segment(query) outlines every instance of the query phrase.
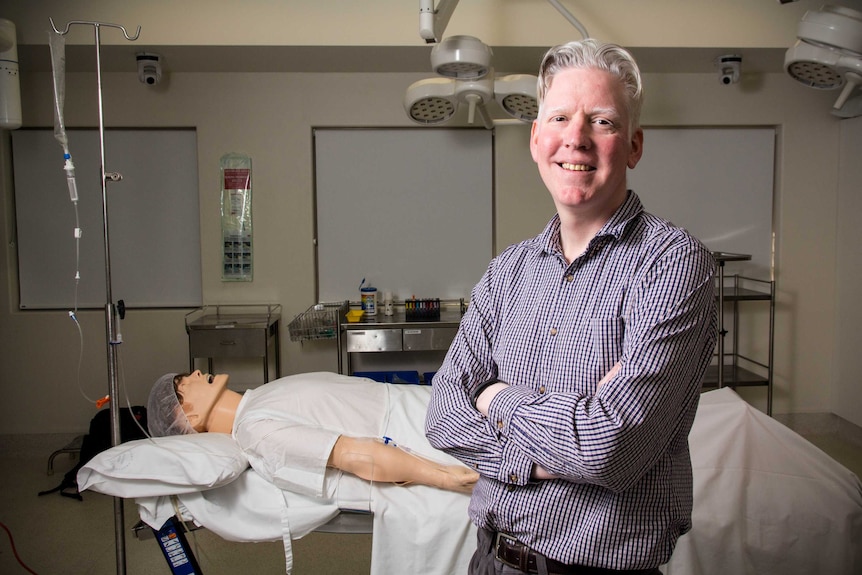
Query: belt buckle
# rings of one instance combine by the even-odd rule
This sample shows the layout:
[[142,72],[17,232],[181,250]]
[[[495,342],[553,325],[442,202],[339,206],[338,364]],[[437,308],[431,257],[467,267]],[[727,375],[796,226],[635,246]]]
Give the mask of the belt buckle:
[[[517,569],[523,572],[527,572],[528,566],[528,550],[526,546],[521,543],[514,537],[505,533],[497,532],[495,540],[495,558],[506,565]],[[512,549],[517,551],[518,555],[519,563],[514,563],[507,559],[501,551],[504,545]]]

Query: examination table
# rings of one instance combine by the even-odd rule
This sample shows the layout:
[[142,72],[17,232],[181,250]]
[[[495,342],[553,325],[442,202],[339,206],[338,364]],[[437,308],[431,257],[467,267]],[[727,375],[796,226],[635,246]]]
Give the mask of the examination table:
[[[326,499],[310,498],[279,490],[251,469],[229,435],[202,434],[126,443],[101,454],[84,466],[78,476],[79,487],[121,497],[135,498],[143,521],[157,529],[179,509],[183,516],[231,541],[284,541],[287,572],[293,566],[290,541],[325,526],[345,510],[368,511],[373,531],[371,575],[406,573],[441,575],[463,574],[475,546],[475,529],[467,519],[468,496],[427,487],[374,484],[331,470]],[[730,388],[703,393],[690,437],[694,478],[693,529],[681,538],[669,563],[661,568],[665,575],[794,574],[857,575],[862,572],[862,488],[859,478],[802,437],[746,403]],[[431,391],[427,386],[403,386],[402,401],[411,403],[404,412],[423,415]],[[447,456],[430,449],[424,438],[422,415],[412,422],[411,437],[398,438],[401,443],[447,462]]]

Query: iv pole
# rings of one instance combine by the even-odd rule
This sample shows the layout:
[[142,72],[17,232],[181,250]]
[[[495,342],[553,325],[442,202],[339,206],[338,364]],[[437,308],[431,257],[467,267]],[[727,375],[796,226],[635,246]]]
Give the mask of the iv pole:
[[[94,27],[96,54],[96,68],[98,88],[98,99],[100,156],[101,160],[100,171],[105,256],[106,298],[105,317],[108,359],[107,363],[109,380],[109,405],[111,424],[112,446],[121,444],[120,425],[119,390],[117,374],[118,365],[115,347],[120,342],[116,340],[114,305],[112,299],[110,252],[107,201],[107,180],[118,181],[123,177],[116,173],[105,173],[105,154],[100,45],[100,27],[105,26],[120,29],[127,40],[134,41],[138,39],[141,29],[139,25],[134,36],[129,36],[125,28],[119,25],[93,21],[69,21],[62,32],[55,26],[53,20],[49,18],[53,30],[59,35],[66,35],[71,25],[88,25]],[[124,575],[126,571],[123,498],[113,497],[117,575]]]

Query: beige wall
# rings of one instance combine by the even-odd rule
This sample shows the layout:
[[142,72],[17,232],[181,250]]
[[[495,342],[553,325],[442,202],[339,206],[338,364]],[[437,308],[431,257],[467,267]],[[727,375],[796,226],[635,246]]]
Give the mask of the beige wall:
[[862,346],[862,335],[859,328],[862,323],[862,308],[859,304],[862,291],[862,227],[859,223],[862,212],[862,164],[859,160],[862,156],[862,116],[841,122],[841,148],[838,205],[836,264],[835,364],[834,383],[832,387],[831,406],[834,413],[859,424],[862,412],[862,388],[858,359],[859,351]]
[[[317,126],[409,126],[400,102],[407,85],[429,74],[173,73],[158,90],[146,90],[132,73],[108,73],[103,80],[106,125],[118,127],[194,127],[197,131],[201,213],[203,296],[205,304],[271,302],[283,305],[282,348],[284,373],[336,368],[335,350],[330,342],[300,344],[288,341],[286,324],[292,317],[314,303],[312,129]],[[836,329],[836,277],[843,277],[836,259],[840,121],[827,113],[835,95],[804,88],[781,73],[746,75],[740,85],[721,87],[714,74],[647,74],[646,126],[777,126],[776,168],[776,279],[778,284],[775,412],[834,412],[836,396],[846,405],[860,404],[859,375],[846,353],[836,367],[836,338],[851,331]],[[92,398],[104,395],[108,389],[103,311],[82,312],[83,360],[79,373],[79,334],[65,312],[19,312],[17,306],[14,221],[8,134],[1,133],[2,200],[0,209],[5,249],[0,256],[0,388],[5,396],[0,408],[0,433],[83,431],[94,412],[79,389]],[[527,150],[527,127],[497,127],[495,223],[497,249],[537,232],[553,211]],[[151,382],[165,371],[186,369],[188,344],[183,322],[184,310],[130,310],[123,325],[124,344],[119,347],[121,380],[133,405],[144,401]],[[218,158],[228,150],[250,153],[254,162],[255,282],[238,284],[220,282]],[[68,127],[97,126],[95,75],[73,72],[67,79],[66,117]],[[21,74],[25,126],[52,127],[51,77],[49,73]],[[56,18],[123,19],[106,7],[107,13],[78,14],[58,9]],[[843,202],[843,221],[852,221],[859,202]],[[762,407],[765,393],[754,389],[745,396]],[[512,0],[508,6],[545,3]],[[840,265],[859,264],[845,255]],[[206,41],[217,45],[219,39],[210,33]],[[25,1],[11,3],[20,13]]]
[[[407,126],[399,101],[404,87],[415,79],[413,75],[269,74],[175,74],[163,92],[147,91],[132,74],[110,74],[102,81],[107,125],[143,127],[191,126],[198,129],[204,303],[281,302],[286,320],[314,303],[311,129],[315,126]],[[713,75],[664,75],[647,77],[648,100],[644,115],[645,125],[779,125],[776,229],[778,302],[776,353],[776,411],[829,411],[834,331],[835,226],[837,205],[837,156],[840,122],[826,113],[830,98],[799,86],[781,74],[760,77],[734,91],[720,86]],[[0,352],[5,400],[0,417],[0,432],[68,431],[81,427],[91,415],[77,388],[78,335],[65,312],[17,312],[13,243],[7,243],[3,262],[5,306],[0,311]],[[498,248],[536,232],[553,212],[527,151],[527,127],[497,127],[495,223]],[[245,151],[254,159],[255,281],[251,283],[221,283],[219,271],[218,159],[225,151]],[[148,385],[163,372],[186,368],[187,341],[183,321],[184,311],[131,311],[123,327],[125,343],[120,346],[121,369],[132,403],[143,402]],[[81,313],[85,345],[80,384],[90,396],[102,395],[107,379],[103,312]],[[335,368],[335,351],[330,343],[298,344],[285,337],[281,346],[285,373]],[[66,116],[68,127],[96,125],[95,83],[93,74],[69,75]],[[27,78],[23,87],[27,126],[52,126],[49,73]],[[5,237],[12,239],[9,188],[4,188]],[[349,106],[340,97],[352,93]],[[759,402],[762,395],[754,391],[752,401]]]

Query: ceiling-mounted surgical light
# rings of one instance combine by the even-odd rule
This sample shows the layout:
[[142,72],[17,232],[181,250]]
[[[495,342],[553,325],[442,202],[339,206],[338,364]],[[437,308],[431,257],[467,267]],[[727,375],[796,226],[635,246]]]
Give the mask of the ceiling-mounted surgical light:
[[478,113],[485,127],[490,129],[495,124],[486,107],[495,100],[508,115],[518,120],[529,122],[536,118],[538,109],[536,90],[537,77],[529,75],[515,75],[505,76],[495,81],[491,60],[492,50],[477,38],[466,36],[452,36],[435,45],[431,52],[432,69],[443,77],[430,78],[416,82],[407,89],[404,102],[405,109],[412,121],[425,125],[432,125],[445,122],[452,118],[462,104],[468,106],[467,122],[473,124]]
[[493,128],[493,121],[487,111],[486,104],[493,100],[493,72],[481,78],[476,80],[465,81],[461,80],[455,80],[455,89],[459,102],[468,105],[468,123],[472,125],[475,121],[476,112],[480,115],[483,123],[487,129]]
[[494,98],[492,71],[486,78],[468,81],[443,78],[428,78],[414,83],[406,91],[404,106],[411,120],[422,125],[433,125],[443,123],[451,119],[462,103],[468,106],[468,123],[473,124],[477,111],[486,128],[493,128],[493,121],[484,106]]
[[785,69],[791,77],[810,87],[818,89],[835,89],[843,87],[842,91],[834,105],[834,109],[838,110],[844,106],[854,89],[862,83],[862,12],[841,6],[825,5],[818,11],[807,11],[800,21],[797,32],[798,40],[785,54]]
[[410,119],[420,124],[431,125],[447,122],[455,113],[458,104],[454,89],[454,81],[444,78],[428,78],[416,82],[407,89],[405,96],[404,105]]
[[862,116],[862,93],[860,93],[847,99],[841,108],[833,108],[831,112],[834,116],[841,118],[852,118]]
[[495,100],[506,113],[515,118],[530,123],[538,117],[537,87],[537,76],[525,74],[516,74],[504,76],[495,80],[494,85]]
[[492,49],[475,37],[459,35],[449,37],[434,46],[431,51],[431,65],[434,72],[445,77],[459,79],[475,79],[483,77],[491,70]]
[[506,114],[519,121],[530,122],[538,116],[538,106],[536,94],[537,77],[528,75],[510,75],[494,80],[494,73],[492,69],[485,77],[474,80],[459,80],[437,77],[420,80],[409,86],[405,94],[404,107],[412,121],[425,125],[433,125],[446,122],[453,117],[461,105],[468,105],[467,122],[473,124],[478,113],[485,127],[489,129],[493,127],[494,122],[487,109],[487,105],[495,100]]
[[[409,87],[405,96],[404,105],[410,119],[420,124],[429,125],[446,122],[454,116],[460,104],[468,104],[468,122],[473,124],[476,111],[480,114],[486,127],[491,128],[494,124],[485,105],[493,99],[507,115],[524,122],[531,122],[538,117],[537,76],[521,74],[511,75],[494,80],[491,48],[476,38],[469,36],[454,36],[440,40],[459,0],[440,0],[435,7],[435,0],[419,0],[419,33],[426,43],[436,43],[431,52],[432,71],[444,77],[420,80]],[[547,0],[586,38],[590,37],[587,30],[558,0]]]
[[420,30],[420,36],[424,39],[426,43],[436,43],[443,35],[443,33],[459,1],[460,0],[440,0],[439,4],[435,7],[434,0],[419,0],[420,8],[419,26]]

